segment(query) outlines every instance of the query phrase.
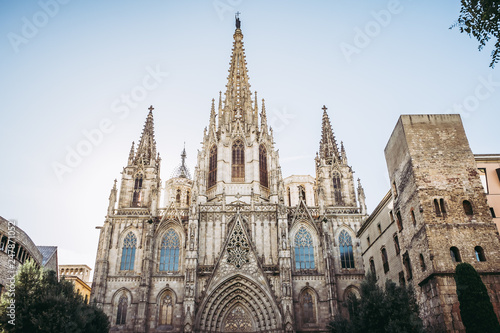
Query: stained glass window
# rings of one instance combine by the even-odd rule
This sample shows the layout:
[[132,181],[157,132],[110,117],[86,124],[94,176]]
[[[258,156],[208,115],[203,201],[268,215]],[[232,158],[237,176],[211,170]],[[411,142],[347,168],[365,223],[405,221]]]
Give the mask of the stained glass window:
[[178,271],[179,262],[180,242],[178,234],[172,229],[169,229],[166,234],[161,243],[160,262],[159,271],[167,271],[174,272]]
[[135,235],[131,232],[129,232],[125,238],[123,242],[122,254],[121,261],[120,270],[134,270],[135,251],[136,249],[137,239]]
[[312,238],[309,232],[302,226],[297,233],[295,237],[295,264],[297,270],[302,269],[315,269],[314,254],[314,250]]
[[340,233],[339,240],[340,254],[341,260],[341,264],[342,268],[355,268],[353,252],[353,248],[351,236],[344,230]]

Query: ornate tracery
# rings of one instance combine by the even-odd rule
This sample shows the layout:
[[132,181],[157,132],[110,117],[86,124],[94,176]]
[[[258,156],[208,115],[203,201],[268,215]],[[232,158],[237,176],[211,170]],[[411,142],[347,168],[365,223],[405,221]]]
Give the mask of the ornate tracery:
[[248,253],[249,255],[250,248],[242,227],[238,219],[229,240],[227,247],[228,256],[227,261],[232,264],[237,268],[239,268],[245,264],[249,262]]
[[239,303],[227,314],[224,325],[224,332],[253,332],[253,326],[251,318],[246,310]]

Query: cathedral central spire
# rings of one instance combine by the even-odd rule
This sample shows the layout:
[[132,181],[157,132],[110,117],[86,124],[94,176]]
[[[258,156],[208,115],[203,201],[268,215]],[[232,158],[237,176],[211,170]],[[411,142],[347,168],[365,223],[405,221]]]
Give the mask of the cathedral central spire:
[[226,87],[224,106],[224,112],[227,113],[225,119],[228,122],[232,122],[238,120],[249,123],[252,122],[252,105],[249,79],[246,64],[246,59],[243,42],[243,35],[241,29],[241,21],[237,12],[236,19],[236,29],[233,37],[234,39],[231,58],[228,80]]

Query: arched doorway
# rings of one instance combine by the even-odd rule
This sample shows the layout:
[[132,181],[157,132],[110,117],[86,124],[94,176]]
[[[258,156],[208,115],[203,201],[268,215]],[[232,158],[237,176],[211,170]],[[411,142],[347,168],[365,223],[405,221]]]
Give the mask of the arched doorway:
[[204,332],[267,332],[280,330],[282,321],[280,313],[277,306],[272,298],[259,284],[248,278],[241,275],[236,275],[225,280],[209,293],[201,305],[200,310],[197,315],[196,325],[198,330]]

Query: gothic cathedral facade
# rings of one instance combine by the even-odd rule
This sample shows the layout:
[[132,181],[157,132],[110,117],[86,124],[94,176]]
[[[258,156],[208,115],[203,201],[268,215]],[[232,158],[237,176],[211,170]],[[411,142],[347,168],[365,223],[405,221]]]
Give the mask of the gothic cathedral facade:
[[[345,312],[344,302],[350,293],[359,294],[358,287],[364,276],[360,244],[356,234],[367,215],[364,193],[358,179],[357,188],[342,144],[339,150],[325,106],[323,112],[321,146],[315,160],[316,176],[293,176],[283,179],[272,130],[268,125],[264,100],[258,104],[257,94],[250,91],[240,22],[237,18],[226,93],[219,95],[218,108],[213,99],[208,126],[205,130],[192,179],[184,163],[185,150],[182,155],[182,164],[163,186],[160,176],[160,157],[156,150],[152,106],[148,115],[138,146],[132,145],[127,164],[123,169],[119,195],[116,182],[110,194],[108,212],[100,233],[92,290],[91,300],[104,310],[110,318],[112,331],[131,332],[326,332],[328,323],[338,312]],[[166,200],[160,203],[162,192]]]

